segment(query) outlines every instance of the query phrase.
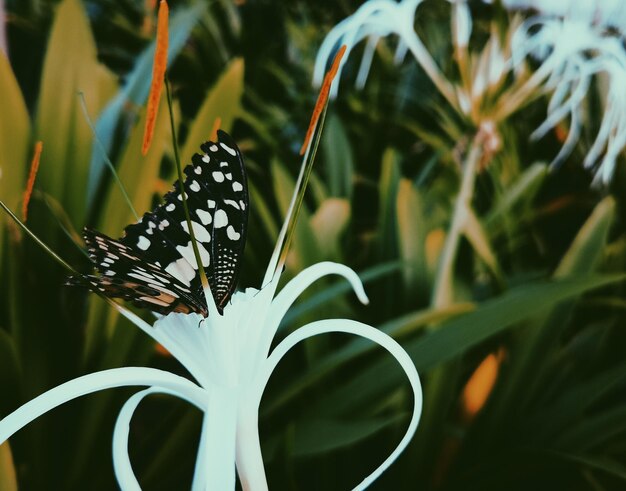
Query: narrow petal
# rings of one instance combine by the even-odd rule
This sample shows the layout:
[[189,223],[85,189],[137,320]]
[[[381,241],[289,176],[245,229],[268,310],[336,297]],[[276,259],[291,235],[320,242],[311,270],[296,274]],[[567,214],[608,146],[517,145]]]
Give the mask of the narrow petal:
[[151,388],[141,391],[129,398],[120,411],[114,428],[113,439],[113,462],[115,475],[120,488],[125,491],[142,491],[133,471],[128,452],[128,445],[130,422],[139,403],[147,396],[153,394],[167,394],[182,398],[195,405],[202,410],[204,409],[199,400],[189,398],[178,392],[156,387]]
[[[284,339],[274,350],[266,362],[255,381],[255,385],[251,397],[258,407],[265,387],[273,371],[284,355],[296,344],[310,337],[325,333],[338,332],[352,334],[366,338],[380,345],[393,355],[406,373],[412,388],[414,396],[414,405],[411,419],[407,430],[399,444],[377,469],[368,476],[358,485],[353,489],[363,490],[373,483],[399,456],[410,442],[417,428],[420,419],[422,408],[422,393],[420,380],[416,369],[411,359],[404,349],[393,339],[378,329],[356,321],[344,319],[332,319],[314,322],[299,328]],[[262,461],[261,448],[249,448],[246,454],[248,458]]]
[[365,48],[364,54],[362,58],[360,67],[356,78],[355,87],[360,90],[364,88],[367,77],[372,63],[375,50],[381,36],[373,35],[369,37],[369,38]]
[[[236,440],[238,408],[239,387],[230,387],[214,384],[207,389],[208,400],[203,421],[202,431],[192,487],[192,491],[204,491],[208,489],[225,490],[234,490],[236,485],[236,471],[235,467],[236,455]],[[260,482],[256,482],[254,489],[260,489]]]
[[342,276],[349,281],[359,300],[364,304],[368,304],[369,300],[364,290],[362,282],[358,276],[353,270],[346,266],[338,263],[330,262],[321,262],[309,267],[301,272],[286,285],[275,298],[272,303],[271,308],[266,325],[270,326],[265,333],[261,342],[263,346],[263,353],[267,353],[280,322],[290,307],[303,291],[320,278],[333,274]]
[[164,371],[156,369],[139,367],[122,367],[93,373],[73,379],[54,388],[29,401],[0,421],[0,443],[4,442],[23,427],[40,416],[62,404],[84,395],[110,388],[128,386],[155,386],[175,392],[191,401],[196,401],[196,405],[204,403],[205,399],[204,390],[183,377]]

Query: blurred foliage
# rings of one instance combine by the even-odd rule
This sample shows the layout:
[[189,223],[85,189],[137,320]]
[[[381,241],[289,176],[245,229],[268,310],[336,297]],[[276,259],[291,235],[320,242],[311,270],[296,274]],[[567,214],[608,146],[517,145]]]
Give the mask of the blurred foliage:
[[[561,136],[556,132],[533,144],[528,137],[544,116],[547,99],[540,97],[523,111],[498,124],[502,147],[472,172],[471,215],[455,232],[455,209],[476,127],[450,110],[414,62],[393,63],[394,39],[380,44],[365,89],[350,89],[362,48],[357,48],[347,65],[339,98],[331,105],[317,163],[289,257],[285,279],[318,260],[338,260],[360,272],[372,303],[360,307],[343,283],[323,282],[292,310],[281,327],[283,335],[312,319],[345,316],[375,325],[399,340],[411,355],[425,382],[425,415],[411,446],[373,489],[517,490],[536,489],[602,490],[623,489],[626,476],[626,314],[623,282],[626,272],[625,173],[619,169],[610,189],[590,188],[591,177],[581,166],[586,140],[562,166],[549,172],[545,163],[557,154]],[[114,236],[132,219],[82,113],[78,92],[82,92],[101,141],[139,213],[149,209],[173,182],[172,146],[165,110],[161,109],[150,153],[140,155],[144,108],[150,76],[155,14],[144,0],[6,0],[9,58],[0,53],[0,198],[17,211],[35,141],[43,140],[45,149],[27,224],[76,268],[89,269],[78,233],[87,224]],[[181,151],[186,161],[219,117],[246,154],[251,192],[251,216],[241,287],[259,285],[290,197],[299,163],[298,152],[317,93],[310,83],[314,55],[326,32],[358,7],[358,1],[171,1],[170,77],[174,86]],[[363,342],[337,335],[311,339],[286,357],[267,388],[261,408],[261,435],[271,489],[348,489],[357,483],[395,446],[408,421],[412,397],[399,368],[381,351]],[[0,253],[0,416],[59,383],[98,369],[130,365],[156,366],[184,374],[176,362],[156,351],[153,343],[96,297],[63,286],[65,272],[1,216]],[[15,489],[15,474],[21,489],[115,489],[110,452],[112,427],[119,408],[132,389],[93,395],[67,405],[33,423],[0,448],[0,489]],[[144,489],[189,489],[200,424],[198,412],[169,397],[153,397],[139,409],[131,430],[131,458]],[[452,81],[458,76],[451,54],[449,2],[428,0],[419,8],[416,29],[435,59]],[[494,389],[477,415],[468,416],[463,407],[463,388],[483,359],[500,352]],[[478,54],[494,28],[505,38],[510,19],[499,7],[475,2],[473,48]],[[451,233],[459,233],[445,290],[448,303],[433,302]]]

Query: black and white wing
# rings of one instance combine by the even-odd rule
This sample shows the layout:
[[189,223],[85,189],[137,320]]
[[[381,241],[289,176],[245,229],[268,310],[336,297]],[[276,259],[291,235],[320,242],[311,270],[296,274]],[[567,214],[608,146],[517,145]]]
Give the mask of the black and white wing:
[[[174,311],[207,314],[207,308],[184,210],[181,192],[185,192],[192,226],[201,261],[207,275],[216,305],[221,312],[235,289],[246,238],[249,201],[246,176],[242,155],[234,142],[226,133],[218,131],[218,142],[206,142],[201,147],[203,154],[194,154],[191,164],[184,169],[185,179],[183,187],[178,180],[171,191],[164,196],[164,203],[144,215],[140,221],[125,228],[124,236],[117,240],[89,231],[85,231],[85,239],[96,267],[100,274],[87,277],[89,288],[111,297],[122,298],[164,314]],[[147,281],[157,274],[161,283]]]

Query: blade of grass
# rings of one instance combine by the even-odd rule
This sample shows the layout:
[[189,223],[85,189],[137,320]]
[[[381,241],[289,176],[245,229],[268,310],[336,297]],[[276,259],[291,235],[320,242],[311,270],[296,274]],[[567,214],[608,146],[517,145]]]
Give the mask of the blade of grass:
[[132,203],[124,186],[117,173],[114,165],[110,160],[102,143],[99,138],[95,128],[91,119],[89,116],[84,97],[84,94],[81,90],[78,94],[80,101],[82,111],[85,119],[90,127],[96,146],[102,158],[109,168],[123,197],[134,217],[138,221],[139,217]]

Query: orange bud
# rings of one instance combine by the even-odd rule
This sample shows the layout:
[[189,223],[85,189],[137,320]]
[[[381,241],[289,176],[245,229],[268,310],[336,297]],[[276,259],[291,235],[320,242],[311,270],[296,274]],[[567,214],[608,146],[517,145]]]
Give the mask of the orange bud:
[[25,190],[24,191],[22,203],[22,216],[25,223],[27,219],[28,207],[34,186],[35,181],[39,166],[41,153],[42,153],[43,143],[39,140],[35,145],[35,149]]
[[161,0],[159,6],[157,25],[156,45],[154,58],[151,87],[148,99],[146,122],[142,150],[142,154],[146,155],[152,141],[159,103],[161,96],[167,64],[168,38],[168,6],[166,0]]
[[487,356],[476,369],[468,381],[463,391],[463,412],[466,419],[469,420],[473,419],[482,408],[486,402],[495,384],[497,377],[502,356],[502,350],[497,354],[493,353]]
[[311,139],[320,116],[328,98],[331,86],[339,67],[342,58],[346,50],[346,46],[342,45],[335,56],[331,68],[327,73],[322,84],[310,122],[309,126],[307,130],[303,144],[300,150],[300,155],[304,155]]

